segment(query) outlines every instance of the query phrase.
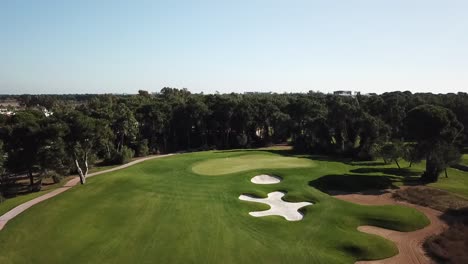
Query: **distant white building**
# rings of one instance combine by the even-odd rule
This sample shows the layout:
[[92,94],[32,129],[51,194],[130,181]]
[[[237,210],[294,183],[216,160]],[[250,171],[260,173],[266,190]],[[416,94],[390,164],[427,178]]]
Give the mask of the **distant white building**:
[[272,92],[244,92],[244,94],[248,95],[255,94],[272,94]]
[[53,112],[52,112],[48,110],[44,107],[43,106],[42,111],[45,116],[45,117],[49,117],[49,116],[53,115]]
[[0,115],[4,115],[9,116],[15,115],[15,112],[12,111],[5,108],[0,108]]
[[364,96],[377,96],[377,93],[367,93],[365,94],[361,94]]
[[359,93],[361,92],[355,91],[344,90],[340,90],[338,91],[334,91],[333,94],[339,96],[348,96],[353,97],[361,94]]
[[[0,108],[0,115],[12,116],[15,115],[15,110],[10,110],[6,108]],[[47,108],[42,107],[40,110],[44,115],[46,117],[52,116],[53,114],[53,112],[46,109]]]

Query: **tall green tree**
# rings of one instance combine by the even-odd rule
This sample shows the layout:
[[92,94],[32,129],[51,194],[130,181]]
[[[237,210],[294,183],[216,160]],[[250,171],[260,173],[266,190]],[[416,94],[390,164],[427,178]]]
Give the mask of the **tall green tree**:
[[18,173],[27,173],[29,177],[31,190],[34,186],[34,175],[38,169],[38,152],[43,143],[40,136],[41,127],[40,126],[40,120],[45,117],[41,112],[34,110],[18,111],[9,122],[9,133],[7,150],[8,152],[8,158],[6,162],[6,167],[9,172]]
[[213,143],[221,148],[228,148],[230,147],[232,131],[232,124],[236,102],[234,98],[228,95],[220,95],[217,94],[213,95],[207,95],[207,104],[211,110],[207,125],[211,139]]
[[117,151],[121,151],[124,145],[128,145],[136,139],[138,131],[138,123],[134,116],[133,112],[129,109],[127,105],[123,103],[119,103],[113,110],[114,111],[113,118],[113,122],[111,126],[113,130],[116,137],[116,147]]
[[139,134],[141,139],[147,139],[150,151],[150,152],[167,151],[168,136],[166,132],[168,128],[169,119],[168,114],[170,110],[168,105],[162,100],[157,99],[141,106],[136,110],[136,118],[138,122],[139,126]]
[[[254,119],[255,107],[251,96],[245,95],[237,98],[236,104],[234,106],[233,115],[230,123],[232,130],[236,132],[236,141],[235,147],[245,147],[252,143],[252,139],[256,137],[256,125]],[[209,120],[205,120],[205,123],[209,123]],[[205,119],[209,119],[209,115],[208,117]],[[207,142],[204,143],[206,146]],[[207,109],[210,111],[210,108]]]
[[2,140],[0,140],[0,175],[3,174],[4,170],[3,172],[3,167],[5,156],[4,149],[4,145]]
[[463,126],[456,118],[452,111],[443,107],[426,104],[414,108],[408,112],[407,118],[405,120],[406,131],[410,140],[416,140],[418,147],[425,154],[426,160],[426,170],[420,178],[425,181],[432,182],[437,181],[440,173],[446,168],[447,163],[444,159],[444,151],[454,145],[463,130]]
[[38,163],[41,173],[48,176],[49,170],[62,175],[68,174],[71,161],[66,153],[66,145],[64,141],[65,134],[67,133],[67,125],[63,122],[54,117],[49,117],[51,118],[44,119],[41,125],[41,130],[38,136],[41,138],[42,143],[38,150]]
[[412,167],[412,164],[420,162],[424,159],[424,153],[420,150],[422,149],[418,148],[417,144],[410,143],[406,143],[404,147],[403,159],[409,162],[409,167]]
[[353,150],[357,142],[359,134],[359,119],[363,112],[355,100],[350,100],[335,96],[331,96],[328,100],[327,104],[328,108],[328,114],[327,119],[334,141],[337,153],[346,154]]
[[453,145],[442,145],[443,149],[439,151],[442,155],[445,177],[448,178],[447,166],[448,167],[458,164],[461,161],[462,155],[458,148],[456,147],[452,144]]
[[4,142],[0,140],[0,203],[2,202],[4,198],[3,197],[3,185],[4,169],[3,164],[4,166],[4,155],[5,155],[3,147],[4,147],[3,143]]
[[110,134],[107,132],[109,128],[105,122],[85,115],[78,111],[73,111],[66,114],[65,118],[68,128],[66,135],[65,133],[66,151],[72,158],[80,178],[81,184],[85,184],[90,165],[89,162],[92,155],[96,155],[98,151],[102,148],[103,142],[108,141],[106,137]]
[[382,145],[380,151],[380,156],[383,158],[386,163],[390,161],[391,162],[395,162],[395,163],[400,170],[401,167],[398,161],[403,158],[404,154],[404,145],[402,142],[398,141],[394,141],[392,142],[387,142]]
[[363,160],[369,160],[375,158],[373,155],[373,148],[383,142],[387,141],[390,133],[390,128],[379,117],[375,117],[363,111],[362,114],[359,118],[357,125],[359,129],[359,143],[356,149],[356,158]]

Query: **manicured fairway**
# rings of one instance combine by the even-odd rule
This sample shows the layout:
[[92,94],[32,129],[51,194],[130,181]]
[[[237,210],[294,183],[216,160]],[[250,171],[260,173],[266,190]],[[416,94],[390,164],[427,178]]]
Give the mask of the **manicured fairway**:
[[[381,238],[356,231],[358,225],[372,225],[404,231],[415,230],[428,224],[427,218],[413,209],[399,206],[360,206],[335,199],[313,187],[314,181],[320,178],[330,179],[330,176],[354,174],[358,177],[381,177],[377,175],[367,175],[349,172],[360,167],[337,162],[294,158],[263,151],[231,151],[227,152],[207,152],[184,154],[144,162],[128,168],[89,179],[87,185],[77,187],[32,208],[11,221],[0,233],[0,263],[340,263],[353,263],[358,259],[374,259],[388,257],[397,253],[394,244]],[[303,208],[304,218],[297,222],[289,222],[280,217],[274,216],[255,218],[249,215],[250,211],[268,209],[265,205],[238,200],[240,194],[252,194],[263,197],[274,191],[282,191],[287,193],[284,199],[291,202],[309,201],[315,204]],[[233,171],[218,169],[210,163],[214,160],[219,163],[224,160],[244,160],[253,164],[258,157],[262,166],[238,169]],[[272,174],[282,177],[281,183],[272,185],[257,185],[250,182],[251,177],[259,174]],[[293,166],[284,169],[283,159],[299,161]],[[223,173],[222,177],[208,176]],[[280,162],[283,168],[274,168]],[[212,168],[200,170],[200,166]]]

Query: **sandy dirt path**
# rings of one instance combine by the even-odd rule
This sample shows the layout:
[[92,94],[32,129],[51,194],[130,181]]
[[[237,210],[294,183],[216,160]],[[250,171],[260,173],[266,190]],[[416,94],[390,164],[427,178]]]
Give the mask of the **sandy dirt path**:
[[344,194],[336,195],[333,197],[343,200],[364,205],[386,205],[390,204],[395,205],[401,205],[414,208],[425,214],[429,219],[431,223],[429,225],[422,229],[410,232],[402,232],[371,226],[359,226],[358,230],[366,233],[378,235],[394,242],[400,253],[395,256],[385,259],[373,261],[359,261],[355,263],[378,264],[376,263],[399,264],[403,263],[408,264],[419,264],[434,263],[423,250],[422,246],[426,238],[440,233],[448,227],[440,218],[442,212],[433,209],[393,199],[391,191],[379,194]]
[[[79,183],[79,177],[77,176],[64,184],[63,186],[56,189],[17,206],[4,214],[0,216],[0,232],[4,227],[8,221],[12,219],[34,205],[58,195],[68,190]],[[150,156],[143,158],[137,159],[126,164],[106,170],[88,174],[87,177],[91,177],[102,174],[122,169],[150,159],[160,158],[170,156],[175,154],[168,154],[164,155],[156,155]]]

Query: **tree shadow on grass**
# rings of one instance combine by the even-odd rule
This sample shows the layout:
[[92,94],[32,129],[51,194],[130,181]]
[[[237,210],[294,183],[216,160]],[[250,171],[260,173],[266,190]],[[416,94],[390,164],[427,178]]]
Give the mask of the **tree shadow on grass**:
[[457,164],[450,166],[452,167],[459,170],[468,172],[468,166],[467,166],[463,164]]
[[378,192],[378,190],[393,189],[399,188],[394,183],[401,181],[401,178],[394,176],[369,175],[361,174],[344,174],[342,175],[327,175],[317,179],[309,182],[309,186],[313,187],[325,193],[331,194],[335,194],[336,191],[345,192],[363,192],[373,190]]
[[386,163],[378,161],[354,161],[347,163],[348,165],[355,166],[382,166],[387,165]]
[[397,169],[399,168],[383,168],[360,168],[351,170],[349,171],[353,173],[366,174],[370,174],[381,173],[385,176],[389,176],[393,177],[406,186],[415,186],[424,185],[428,183],[421,181],[420,176],[420,172],[415,171],[405,168]]
[[421,174],[418,172],[413,171],[406,168],[400,168],[402,169],[394,168],[360,168],[351,170],[350,171],[354,173],[380,173],[390,175],[407,177],[418,176]]
[[217,150],[213,152],[216,153],[237,153],[256,152],[267,152],[280,155],[287,156],[291,156],[299,154],[295,152],[291,149],[232,149],[230,150]]
[[[395,182],[402,182],[403,184],[412,186],[417,185],[425,185],[426,183],[419,180],[420,173],[406,168],[383,168],[378,166],[386,165],[386,163],[377,161],[353,161],[352,159],[341,156],[330,156],[309,154],[297,152],[292,149],[236,149],[232,150],[222,150],[214,152],[216,153],[231,153],[262,152],[267,152],[284,156],[291,156],[310,159],[315,161],[340,162],[353,166],[365,166],[351,170],[349,172],[361,174],[359,175],[345,174],[349,176],[368,176],[372,177],[375,176],[376,178],[371,180],[376,182],[375,187],[365,190],[380,189],[378,182],[381,182],[382,186],[386,186],[386,180],[391,179]],[[374,174],[376,173],[381,173],[385,175],[364,175],[367,174]]]
[[[348,164],[352,162],[353,159],[339,156],[334,156],[318,155],[307,153],[299,152],[292,149],[235,149],[231,150],[218,150],[213,153],[236,153],[259,152],[266,152],[283,156],[291,157],[292,156],[294,157],[305,158],[317,161],[340,162]],[[375,164],[378,165],[380,164]]]

